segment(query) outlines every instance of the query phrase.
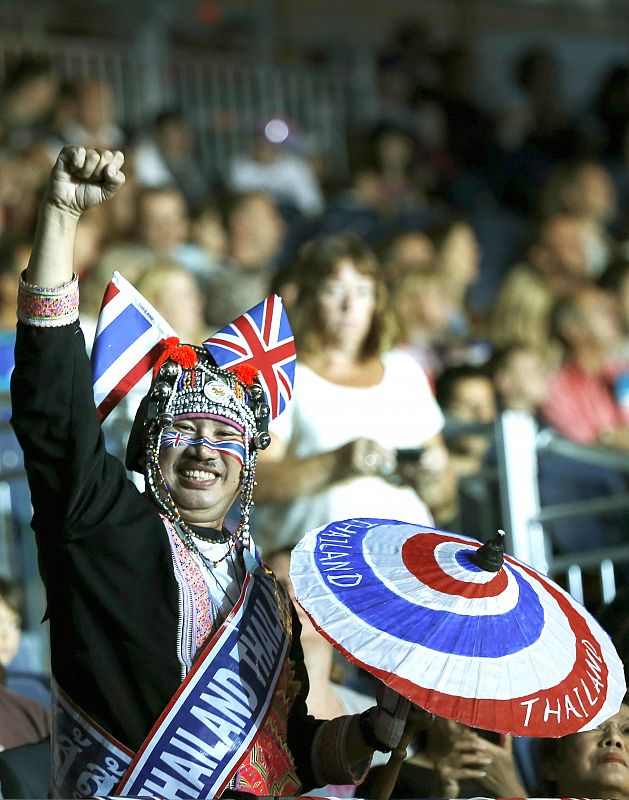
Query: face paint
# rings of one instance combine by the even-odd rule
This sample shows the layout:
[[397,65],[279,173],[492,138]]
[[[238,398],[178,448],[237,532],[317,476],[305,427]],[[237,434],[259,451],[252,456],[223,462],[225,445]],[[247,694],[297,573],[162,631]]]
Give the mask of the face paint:
[[241,439],[236,437],[233,439],[222,439],[218,441],[214,441],[204,436],[199,436],[195,437],[193,434],[171,430],[166,430],[162,435],[161,444],[161,448],[204,446],[235,458],[242,465],[244,464],[245,454],[245,446]]

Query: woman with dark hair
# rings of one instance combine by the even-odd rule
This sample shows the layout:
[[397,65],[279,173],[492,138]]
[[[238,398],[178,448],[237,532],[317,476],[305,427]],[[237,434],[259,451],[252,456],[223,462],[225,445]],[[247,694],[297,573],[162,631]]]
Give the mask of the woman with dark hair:
[[339,234],[308,245],[297,268],[298,298],[291,317],[299,356],[293,401],[284,423],[272,426],[273,442],[257,465],[257,501],[274,505],[258,512],[258,538],[268,549],[296,543],[306,531],[329,521],[356,516],[390,517],[430,525],[434,517],[444,521],[456,499],[456,483],[440,433],[444,421],[422,369],[406,354],[391,349],[392,326],[386,290],[374,254],[353,234]]
[[545,739],[542,743],[541,757],[543,773],[549,784],[548,796],[563,797],[584,797],[620,800],[629,800],[629,694],[625,696],[619,712],[600,724],[595,729],[556,739]]

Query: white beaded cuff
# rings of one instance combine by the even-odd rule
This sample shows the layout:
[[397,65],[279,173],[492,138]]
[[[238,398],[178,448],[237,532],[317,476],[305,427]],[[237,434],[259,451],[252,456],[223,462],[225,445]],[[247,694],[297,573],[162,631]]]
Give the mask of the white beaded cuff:
[[38,327],[57,327],[69,325],[79,319],[79,295],[78,278],[75,274],[72,280],[56,288],[40,287],[27,283],[21,275],[18,294],[17,313],[19,321],[25,324]]

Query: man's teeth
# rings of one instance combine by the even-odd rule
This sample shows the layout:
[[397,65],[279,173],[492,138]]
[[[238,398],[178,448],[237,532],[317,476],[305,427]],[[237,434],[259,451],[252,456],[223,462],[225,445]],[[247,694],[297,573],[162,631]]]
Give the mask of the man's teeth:
[[184,470],[182,473],[184,477],[196,480],[208,480],[216,477],[215,473],[203,470]]

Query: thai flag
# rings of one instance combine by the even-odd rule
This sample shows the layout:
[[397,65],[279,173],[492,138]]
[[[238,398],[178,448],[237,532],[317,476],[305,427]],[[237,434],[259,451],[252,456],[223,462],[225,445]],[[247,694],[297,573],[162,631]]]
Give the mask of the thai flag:
[[137,290],[116,271],[105,292],[97,326],[96,335],[91,357],[95,403],[100,421],[104,420],[122,398],[151,370],[161,351],[163,339],[176,335],[166,321],[151,307]]
[[271,295],[263,301],[204,341],[204,345],[213,357],[219,367],[227,369],[243,364],[249,364],[259,371],[259,378],[266,395],[272,420],[284,410],[292,394],[296,360],[294,340],[290,326],[280,298],[276,295]]

